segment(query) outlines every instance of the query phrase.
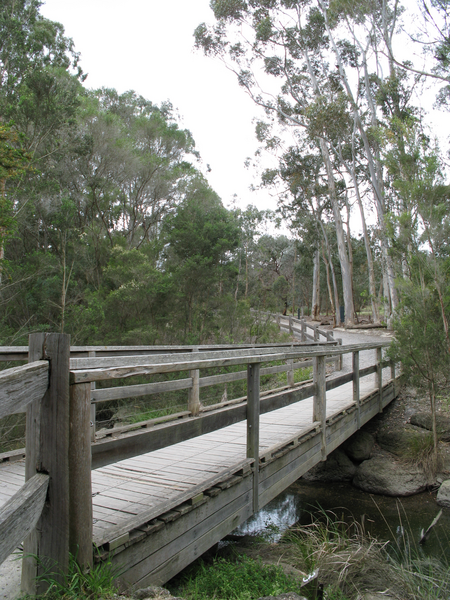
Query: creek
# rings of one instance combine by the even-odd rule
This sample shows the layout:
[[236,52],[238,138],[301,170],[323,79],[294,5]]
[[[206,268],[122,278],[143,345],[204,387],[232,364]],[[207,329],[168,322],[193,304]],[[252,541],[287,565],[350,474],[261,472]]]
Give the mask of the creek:
[[363,522],[365,531],[380,541],[389,541],[402,547],[408,544],[413,553],[441,558],[445,556],[450,563],[450,509],[444,508],[441,517],[424,545],[418,546],[422,529],[426,530],[441,509],[436,502],[436,493],[426,492],[416,495],[397,499],[392,497],[365,493],[348,483],[331,483],[305,482],[300,479],[233,532],[235,536],[262,535],[271,542],[277,542],[286,530],[297,523],[304,525],[310,524],[312,518],[323,518],[323,511],[331,511],[336,515],[336,519],[348,523]]

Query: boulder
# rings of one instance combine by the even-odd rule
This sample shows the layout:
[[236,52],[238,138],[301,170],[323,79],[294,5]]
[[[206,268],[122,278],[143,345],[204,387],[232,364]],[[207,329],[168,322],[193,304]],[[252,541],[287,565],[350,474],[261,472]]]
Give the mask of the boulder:
[[[432,417],[431,413],[423,412],[417,412],[412,415],[410,419],[410,423],[415,426],[425,429],[432,432]],[[446,441],[450,441],[450,418],[443,415],[437,414],[436,417],[437,432],[440,439]]]
[[396,428],[384,427],[377,432],[377,441],[380,447],[398,456],[404,456],[415,442],[416,443],[429,435],[428,431],[410,424],[407,424]]
[[378,456],[366,461],[365,461],[358,467],[352,484],[366,492],[392,496],[407,496],[415,494],[425,490],[427,486],[428,482],[426,477],[422,470],[413,465],[398,462],[389,457]]
[[442,506],[446,507],[450,507],[450,481],[449,479],[444,481],[443,482],[439,488],[437,496],[437,503]]
[[359,463],[370,458],[375,442],[374,437],[370,433],[360,430],[355,433],[348,441],[345,445],[345,452],[351,460]]
[[346,481],[351,481],[355,475],[356,467],[343,450],[337,449],[329,455],[326,461],[320,463],[314,467],[303,476],[304,479],[308,481],[319,481],[327,483]]

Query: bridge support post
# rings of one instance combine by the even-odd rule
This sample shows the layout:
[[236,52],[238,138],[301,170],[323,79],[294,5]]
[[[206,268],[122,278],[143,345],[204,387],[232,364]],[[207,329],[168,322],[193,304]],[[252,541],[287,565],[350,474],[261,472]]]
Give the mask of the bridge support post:
[[260,405],[260,363],[249,364],[247,368],[247,458],[254,458],[253,486],[253,511],[256,512],[259,507],[259,427]]
[[56,580],[62,583],[69,567],[69,378],[70,336],[65,334],[42,334],[30,334],[28,362],[48,359],[50,364],[49,387],[41,401],[32,404],[27,408],[26,423],[26,454],[25,477],[27,481],[39,472],[47,473],[50,477],[46,503],[36,527],[24,541],[21,590],[33,595],[47,591],[48,584],[35,578],[47,572]]
[[321,447],[322,461],[326,460],[327,453],[326,452],[326,367],[326,356],[319,356],[314,359],[314,378],[315,390],[313,404],[313,421],[319,421],[321,424]]
[[[200,407],[199,384],[200,372],[198,369],[190,371],[190,376],[192,380],[192,387],[188,391],[188,409],[191,413],[192,416],[199,416]],[[192,352],[198,352],[198,347],[193,347]]]
[[381,413],[383,410],[383,395],[382,372],[382,348],[376,348],[376,385],[378,390],[379,396],[379,412]]
[[353,401],[355,402],[357,409],[357,424],[358,430],[361,426],[360,403],[360,385],[359,362],[359,351],[357,351],[352,353],[352,359],[353,381]]
[[289,315],[288,320],[289,318],[289,323],[288,325],[289,329],[289,333],[292,334],[293,334],[293,319],[291,315]]
[[301,326],[301,340],[302,342],[306,342],[306,322],[302,317]]

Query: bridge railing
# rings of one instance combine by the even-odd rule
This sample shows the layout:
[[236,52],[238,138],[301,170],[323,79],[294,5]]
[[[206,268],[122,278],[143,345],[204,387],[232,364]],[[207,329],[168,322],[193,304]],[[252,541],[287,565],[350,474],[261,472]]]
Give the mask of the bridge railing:
[[[92,500],[91,469],[172,445],[241,421],[247,420],[246,456],[253,464],[254,511],[258,509],[259,447],[259,423],[261,415],[313,396],[313,417],[311,426],[321,433],[321,450],[323,459],[327,454],[326,391],[353,381],[353,398],[359,425],[361,405],[359,378],[375,373],[380,411],[383,406],[382,370],[391,363],[382,360],[382,349],[387,343],[360,344],[342,347],[335,344],[285,345],[214,350],[190,348],[189,352],[100,356],[69,359],[69,336],[53,334],[30,336],[29,361],[41,361],[47,370],[50,362],[50,381],[41,401],[27,391],[21,396],[24,400],[14,399],[15,393],[24,384],[18,376],[16,386],[6,393],[8,410],[13,413],[27,410],[26,478],[28,483],[39,472],[39,482],[49,481],[44,511],[37,511],[37,525],[24,542],[23,589],[35,593],[35,576],[39,573],[40,563],[35,561],[35,555],[57,565],[62,573],[66,570],[70,550],[82,566],[92,564]],[[136,375],[147,377],[163,373],[200,372],[204,369],[233,366],[242,365],[246,367],[247,395],[233,403],[194,415],[193,410],[184,418],[115,433],[114,437],[91,442],[91,398],[101,401],[93,384],[106,381],[125,380]],[[314,369],[313,380],[293,387],[288,386],[266,395],[260,394],[260,377],[267,363],[283,360],[290,367],[312,361]],[[326,381],[326,358],[333,360],[346,353],[353,354],[353,371]],[[376,365],[359,369],[359,353],[364,350],[376,350]],[[391,377],[395,380],[395,368],[391,364]],[[5,512],[3,508],[0,519],[1,523]]]
[[[264,312],[260,312],[275,321],[280,328],[287,329],[291,335],[295,335],[299,336],[302,342],[320,342],[323,337],[323,341],[328,342],[334,341],[342,346],[342,338],[334,338],[334,330],[329,330],[321,329],[319,324],[311,324],[303,317],[299,319],[291,315],[282,315],[278,313]],[[342,355],[336,359],[336,370],[342,370]]]

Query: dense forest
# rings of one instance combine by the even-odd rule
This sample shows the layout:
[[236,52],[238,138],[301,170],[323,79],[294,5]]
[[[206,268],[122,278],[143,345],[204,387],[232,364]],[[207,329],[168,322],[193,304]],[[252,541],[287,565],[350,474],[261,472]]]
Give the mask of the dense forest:
[[[301,306],[315,318],[327,313],[340,323],[339,305],[345,307],[345,325],[352,326],[363,310],[375,324],[393,325],[395,315],[426,315],[444,351],[450,353],[449,320],[449,191],[446,176],[447,149],[439,149],[417,100],[425,87],[435,86],[436,102],[446,120],[449,94],[449,3],[445,0],[417,0],[406,7],[393,0],[211,0],[213,25],[200,24],[195,32],[195,46],[236,72],[239,83],[267,116],[255,125],[261,153],[274,153],[278,165],[262,173],[261,183],[279,196],[275,211],[263,211],[254,206],[227,209],[206,180],[192,134],[181,127],[169,102],[157,105],[133,91],[122,94],[113,89],[89,90],[73,41],[65,36],[62,26],[41,16],[39,0],[4,0],[0,14],[0,344],[26,344],[28,333],[45,329],[70,333],[74,344],[135,344],[264,341],[266,333],[251,309],[294,312]],[[420,66],[396,54],[406,40],[425,54]],[[360,215],[361,232],[353,228],[355,210]],[[282,219],[291,235],[276,232]]]

